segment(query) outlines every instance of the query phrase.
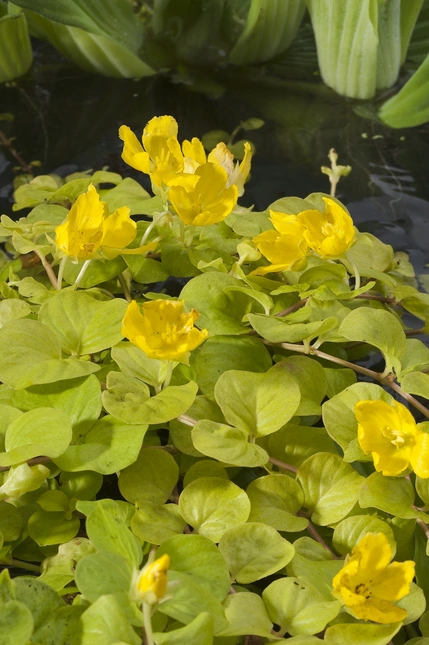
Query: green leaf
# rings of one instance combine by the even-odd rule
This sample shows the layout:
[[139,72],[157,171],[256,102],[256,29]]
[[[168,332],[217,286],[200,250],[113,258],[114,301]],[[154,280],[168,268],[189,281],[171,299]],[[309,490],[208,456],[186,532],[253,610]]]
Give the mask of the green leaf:
[[344,645],[344,643],[353,643],[353,645],[388,645],[392,638],[401,628],[402,623],[396,623],[392,625],[382,625],[364,624],[360,623],[356,624],[352,623],[348,624],[337,624],[328,628],[325,633],[324,642],[328,645]]
[[[363,400],[381,400],[390,404],[393,400],[391,396],[379,385],[368,383],[359,382],[352,385],[324,403],[322,408],[323,414],[323,419],[327,432],[338,445],[346,452],[351,443],[357,441],[358,425],[354,410],[356,403]],[[360,460],[366,460],[364,453],[360,450]],[[346,454],[345,459],[349,461]]]
[[0,352],[3,357],[0,367],[0,380],[11,387],[19,389],[35,385],[85,376],[100,369],[98,365],[73,359],[61,360],[61,346],[48,327],[37,321],[24,319],[8,322],[0,331]]
[[212,645],[213,641],[213,631],[214,629],[212,617],[207,612],[203,612],[186,626],[172,631],[161,633],[154,633],[154,638],[156,645],[182,645],[186,642],[186,645]]
[[78,562],[75,575],[76,583],[79,590],[87,600],[93,603],[101,596],[112,594],[126,593],[130,593],[133,573],[133,568],[131,563],[118,553],[106,552],[102,551],[98,553],[87,555]]
[[13,586],[16,600],[25,605],[30,611],[32,615],[34,623],[34,635],[38,631],[49,618],[52,612],[65,606],[64,602],[57,593],[46,584],[33,576],[19,576],[13,579]]
[[74,434],[85,433],[99,417],[101,412],[101,390],[100,383],[94,375],[81,378],[42,385],[36,385],[25,389],[15,390],[6,386],[0,386],[0,401],[4,401],[24,411],[33,410],[42,407],[50,407],[61,410],[70,417]]
[[222,536],[228,529],[246,522],[250,512],[250,502],[245,492],[231,482],[220,478],[200,478],[190,483],[182,492],[179,499],[179,510],[184,520],[200,534],[208,538],[214,542],[218,542]]
[[[90,288],[108,281],[114,278],[124,271],[127,267],[123,257],[119,256],[108,261],[92,259],[79,285],[82,288]],[[64,280],[70,285],[74,285],[77,278],[83,266],[83,261],[80,261],[75,264],[71,262],[66,263],[64,271]]]
[[319,415],[321,411],[320,405],[327,393],[327,382],[324,369],[316,360],[303,356],[292,356],[276,364],[273,370],[284,370],[288,371],[298,384],[301,395],[299,407],[295,412],[295,416],[302,415]]
[[229,592],[230,580],[228,569],[219,549],[208,539],[200,535],[178,535],[170,538],[159,547],[156,553],[157,558],[167,553],[170,558],[170,570],[186,574],[193,578],[197,583],[209,591],[218,601],[223,601]]
[[259,522],[249,522],[242,526],[232,528],[225,532],[219,542],[219,549],[227,564],[233,580],[241,584],[249,584],[277,572],[288,564],[294,555],[294,548],[288,541],[281,537],[275,529]]
[[103,394],[103,403],[106,410],[115,417],[130,424],[139,424],[143,423],[152,424],[165,423],[187,412],[193,402],[198,391],[198,386],[193,380],[184,385],[167,387],[153,397],[149,398],[149,392],[147,386],[143,383],[119,373],[111,372],[107,379],[107,389]]
[[124,0],[119,0],[112,6],[109,18],[95,0],[18,0],[17,5],[29,9],[55,22],[80,28],[91,33],[109,37],[113,40],[121,42],[126,47],[137,53],[139,47],[141,43],[141,28],[139,22],[135,19],[131,6]]
[[70,445],[62,455],[54,460],[61,469],[71,472],[90,470],[103,474],[111,474],[127,467],[137,459],[148,425],[127,425],[110,416],[105,416],[98,420],[84,436],[79,438],[81,442],[75,445]]
[[75,571],[77,563],[84,557],[89,554],[94,553],[95,549],[87,538],[76,538],[67,543],[59,545],[57,554],[44,560],[42,564],[42,573],[40,580],[46,583],[58,592],[75,578]]
[[236,635],[255,635],[270,638],[272,637],[271,630],[273,629],[273,625],[268,615],[264,604],[261,598],[254,593],[244,592],[229,595],[224,604],[226,617],[229,623],[227,628],[222,631],[219,636],[224,637]]
[[178,507],[175,503],[161,505],[157,505],[150,502],[144,502],[136,512],[131,521],[131,529],[141,542],[148,542],[155,545],[161,544],[175,535],[182,534],[186,524],[181,515]]
[[351,369],[345,368],[347,369],[325,368],[324,369],[327,382],[327,396],[331,398],[357,381],[356,373]]
[[270,317],[259,314],[248,313],[246,318],[254,330],[263,338],[273,343],[280,343],[284,342],[295,343],[305,340],[309,341],[337,327],[339,320],[335,317],[327,317],[325,320],[305,323],[291,323],[284,319],[276,317]]
[[356,545],[365,534],[370,532],[375,533],[383,533],[387,538],[392,549],[393,556],[396,552],[396,543],[393,531],[389,525],[376,515],[356,515],[347,518],[338,523],[334,530],[333,541],[333,546],[341,555],[345,555],[351,552]]
[[404,625],[415,623],[423,613],[426,607],[426,601],[424,593],[422,589],[414,583],[412,581],[410,589],[410,592],[397,603],[399,607],[403,608],[407,611],[407,615],[403,622]]
[[141,645],[141,639],[136,633],[129,623],[117,599],[112,595],[103,595],[84,612],[81,618],[82,630],[81,641],[81,645],[112,645],[120,643],[125,643],[128,645]]
[[105,551],[121,555],[128,561],[138,567],[143,557],[142,551],[137,539],[131,532],[124,523],[120,513],[115,509],[108,509],[99,502],[93,512],[87,517],[86,524],[86,528],[87,534],[93,545],[99,551]]
[[0,614],[0,641],[1,645],[25,645],[29,642],[33,632],[33,618],[31,612],[23,603],[12,600],[2,606]]
[[267,463],[269,458],[268,454],[264,449],[254,443],[249,442],[249,436],[246,430],[207,420],[197,421],[197,423],[192,430],[192,441],[195,448],[201,453],[225,463],[233,465],[248,467],[254,467],[261,466]]
[[39,408],[20,415],[7,429],[5,440],[5,453],[0,453],[0,466],[6,466],[13,465],[41,455],[53,458],[60,456],[67,448],[72,438],[72,431],[70,419],[64,412],[50,408]]
[[232,369],[256,372],[267,372],[272,365],[271,357],[266,347],[257,339],[249,337],[217,336],[211,337],[192,354],[192,363],[195,367],[197,380],[201,390],[207,397],[214,398],[214,387],[219,377],[225,372]]
[[150,385],[157,386],[164,382],[166,374],[166,362],[159,360],[150,358],[138,347],[128,342],[122,342],[111,349],[112,359],[117,363],[122,372],[127,375],[142,380]]
[[25,317],[32,313],[31,307],[24,301],[14,298],[10,299],[11,298],[0,301],[0,328],[10,321]]
[[17,540],[20,537],[24,522],[24,517],[20,510],[11,504],[4,501],[0,501],[0,528],[5,542],[9,542]]
[[40,546],[44,546],[60,544],[68,542],[76,536],[80,528],[80,522],[78,518],[74,517],[68,519],[65,511],[50,512],[40,509],[29,518],[28,525],[28,535]]
[[394,314],[384,310],[370,308],[368,307],[360,307],[350,312],[342,322],[339,329],[339,333],[349,340],[364,342],[377,348],[381,351],[386,362],[386,370],[391,372],[393,370],[400,375],[401,368],[401,364],[400,360],[405,350],[406,344],[406,337],[401,324]]
[[340,456],[327,453],[318,453],[305,461],[298,470],[297,479],[304,491],[304,506],[312,512],[311,519],[320,526],[324,526],[338,522],[348,514],[357,502],[360,488],[364,478],[360,475],[348,464],[343,462]]
[[121,472],[118,481],[119,489],[124,498],[128,501],[140,507],[144,502],[148,501],[157,504],[162,504],[166,502],[178,480],[179,474],[179,469],[173,457],[168,453],[160,449],[148,447],[142,450],[136,461]]
[[2,498],[7,497],[14,499],[22,496],[26,493],[32,491],[37,491],[51,474],[51,471],[46,467],[40,464],[35,465],[30,467],[26,462],[17,466],[12,466],[5,475],[3,484],[0,488],[0,494]]
[[300,400],[300,392],[299,387],[294,378],[286,371],[275,367],[263,374],[233,370],[223,373],[215,385],[215,397],[227,421],[231,424],[245,431],[252,436],[261,437],[275,432],[288,422],[297,410]]
[[183,480],[183,486],[185,487],[193,481],[202,477],[220,477],[224,479],[230,479],[227,472],[223,465],[216,461],[207,459],[202,459],[191,466],[186,473]]
[[303,491],[297,482],[289,476],[281,474],[273,474],[263,477],[259,477],[250,483],[246,491],[251,503],[251,511],[249,517],[249,522],[261,522],[280,531],[297,532],[304,530],[308,525],[308,519],[295,516],[303,505],[304,497]]
[[405,519],[415,518],[418,514],[412,508],[415,496],[413,486],[407,479],[383,476],[381,473],[375,472],[365,479],[361,487],[359,495],[359,503],[362,508],[375,508],[395,516]]
[[39,320],[52,330],[59,340],[63,351],[73,355],[83,355],[96,353],[117,344],[123,337],[121,331],[122,321],[128,304],[124,299],[117,298],[107,301],[100,301],[83,292],[63,291],[58,293],[43,304],[39,312]]
[[336,446],[326,432],[324,428],[304,426],[290,423],[269,437],[268,446],[269,455],[294,466],[298,467],[309,457],[319,452],[330,452],[334,454],[338,453]]
[[240,282],[230,275],[213,272],[208,272],[194,278],[187,283],[181,292],[179,298],[185,301],[186,308],[195,308],[200,314],[198,321],[198,328],[206,328],[211,336],[220,335],[238,335],[248,332],[241,322],[243,317],[248,311],[249,298],[242,294],[236,293],[230,296],[223,290],[230,286],[242,286]]
[[[332,556],[327,549],[308,538],[301,538],[294,543],[296,552],[295,556],[287,568],[288,576],[294,576],[307,582],[323,596],[326,601],[332,602],[333,598],[332,593],[332,580],[345,563],[341,560],[331,560]],[[299,553],[303,550],[309,557],[305,557]],[[302,542],[306,543],[304,549],[302,547]],[[311,553],[310,551],[309,546],[311,546]]]
[[429,78],[429,54],[417,70],[397,94],[384,103],[378,113],[382,121],[393,128],[404,128],[417,126],[429,121],[429,102],[428,98]]
[[310,635],[315,634],[323,630],[329,622],[337,616],[341,608],[340,604],[337,600],[328,601],[309,583],[298,578],[290,577],[277,580],[270,584],[263,592],[263,599],[271,620],[280,627],[282,633],[286,632],[292,635]]
[[161,262],[154,259],[144,257],[140,257],[136,255],[126,255],[124,258],[134,280],[140,284],[149,284],[157,282],[164,282],[169,277],[169,273],[165,269]]
[[405,392],[416,395],[420,396],[426,399],[429,399],[429,375],[424,373],[418,372],[412,372],[405,375],[401,380],[401,387]]
[[168,576],[167,594],[163,601],[159,606],[159,611],[185,625],[190,623],[203,612],[209,613],[213,620],[215,634],[219,632],[226,627],[227,623],[222,605],[207,589],[206,587],[201,585],[191,576],[174,570],[170,570]]
[[127,177],[122,180],[113,188],[103,193],[102,199],[107,205],[110,213],[113,213],[116,209],[126,205],[130,210],[130,215],[137,215],[145,213],[144,206],[144,202],[150,200],[150,195],[137,181],[129,177]]
[[75,635],[80,633],[81,627],[80,618],[85,608],[84,606],[75,605],[63,607],[52,612],[49,618],[33,636],[34,639],[37,638],[37,642],[41,645],[65,645],[69,642],[72,642]]

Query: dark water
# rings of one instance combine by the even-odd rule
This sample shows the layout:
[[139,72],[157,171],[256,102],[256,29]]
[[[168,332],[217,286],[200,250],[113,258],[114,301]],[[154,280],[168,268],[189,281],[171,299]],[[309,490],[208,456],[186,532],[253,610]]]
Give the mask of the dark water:
[[[348,206],[360,231],[372,232],[397,250],[409,252],[417,273],[426,272],[425,264],[429,262],[429,187],[427,165],[429,157],[429,126],[395,132],[356,113],[363,107],[338,97],[316,79],[309,83],[278,81],[260,73],[237,74],[215,80],[203,79],[203,86],[220,95],[219,83],[225,91],[218,98],[199,92],[195,86],[172,82],[166,78],[144,79],[140,81],[116,80],[89,75],[67,66],[60,65],[42,49],[30,75],[15,84],[0,86],[0,114],[11,113],[14,122],[0,121],[0,129],[9,137],[15,137],[14,144],[25,161],[39,160],[42,165],[34,172],[67,174],[76,170],[97,169],[107,166],[114,171],[133,176],[149,188],[146,177],[129,169],[120,158],[121,144],[117,135],[118,127],[125,122],[138,133],[153,115],[172,114],[179,121],[179,139],[200,136],[212,129],[233,130],[242,119],[258,116],[267,122],[262,129],[248,133],[258,150],[252,168],[252,176],[241,203],[262,210],[281,196],[296,195],[302,197],[313,191],[329,191],[328,178],[320,173],[320,166],[328,162],[326,154],[334,146],[340,155],[339,163],[353,165],[352,175],[341,181],[338,195]],[[4,147],[0,147],[0,213],[11,214],[11,192],[16,162]]]

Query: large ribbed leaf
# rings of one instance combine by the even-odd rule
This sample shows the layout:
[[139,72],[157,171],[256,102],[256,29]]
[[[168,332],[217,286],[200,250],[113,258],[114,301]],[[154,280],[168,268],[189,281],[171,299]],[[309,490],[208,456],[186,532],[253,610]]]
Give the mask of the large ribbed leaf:
[[52,21],[79,28],[94,34],[102,36],[107,36],[119,42],[136,53],[141,43],[142,33],[141,25],[134,15],[129,0],[17,0],[15,4],[26,9],[31,10]]
[[395,128],[401,128],[417,126],[429,121],[429,54],[415,73],[400,91],[400,92],[383,104],[379,112],[380,118],[389,126]]
[[305,12],[305,0],[252,0],[244,29],[230,54],[230,62],[237,65],[248,64],[267,61],[286,50],[294,39]]
[[32,49],[28,31],[27,21],[23,12],[12,7],[10,3],[0,2],[0,83],[14,79],[26,73],[32,64]]
[[[429,52],[429,0],[424,0],[423,5],[414,29],[409,46],[407,54],[407,59],[418,63],[422,63]],[[403,0],[404,4],[406,4],[408,0]],[[415,1],[417,5],[417,0],[415,0]]]
[[[401,62],[403,63],[405,60],[412,35],[414,39],[413,30],[415,29],[416,21],[421,18],[418,18],[425,0],[414,0],[413,2],[409,2],[409,0],[401,0],[400,28],[401,34]],[[429,19],[426,28],[426,33],[428,45],[428,52],[429,50]],[[426,1],[426,13],[429,9],[429,3]]]

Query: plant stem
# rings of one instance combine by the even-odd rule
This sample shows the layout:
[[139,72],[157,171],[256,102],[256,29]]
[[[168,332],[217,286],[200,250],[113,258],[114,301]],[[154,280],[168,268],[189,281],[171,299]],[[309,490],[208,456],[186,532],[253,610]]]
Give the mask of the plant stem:
[[[332,556],[336,560],[340,559],[334,552],[319,533],[312,522],[308,519],[309,523],[307,529],[307,530],[312,537],[326,549]],[[307,517],[303,512],[299,511],[296,515],[303,517]]]
[[423,531],[427,539],[429,540],[429,527],[424,521],[417,517],[416,522],[420,527]]
[[33,176],[33,169],[31,165],[27,164],[19,154],[15,148],[11,140],[7,138],[5,134],[0,129],[0,143],[4,145],[8,149],[10,153],[16,160],[22,169],[29,174]]
[[11,558],[4,562],[6,566],[11,566],[35,572],[40,574],[41,573],[41,569],[39,565],[36,565]]
[[146,640],[147,645],[155,645],[154,640],[151,619],[151,606],[147,603],[143,602],[143,606],[144,628]]
[[82,266],[80,271],[75,281],[74,286],[77,288],[79,285],[84,276],[87,269],[91,261],[91,259],[87,259]]
[[57,290],[61,290],[62,289],[63,275],[65,267],[67,260],[67,256],[65,256],[61,259],[58,272],[57,283]]
[[166,376],[163,384],[162,389],[166,389],[169,386],[173,372],[174,364],[172,360],[167,360],[167,365]]
[[[26,464],[29,465],[29,466],[51,462],[51,458],[44,456],[39,456],[41,457],[37,457],[27,460]],[[3,467],[0,467],[0,472],[4,472],[10,470],[11,466],[7,466]]]
[[275,317],[284,317],[300,309],[305,306],[309,298],[305,298],[291,305],[287,308],[275,314]]
[[38,257],[39,257],[49,279],[54,288],[56,289],[58,288],[57,283],[57,279],[51,265],[50,264],[46,259],[45,257],[39,250],[35,249],[34,251]]
[[124,294],[125,299],[126,299],[128,303],[132,302],[132,296],[129,288],[123,273],[120,273],[118,277],[120,283]]
[[269,462],[281,469],[289,471],[293,473],[297,473],[297,469],[296,467],[289,464],[283,462],[273,457],[269,457]]
[[143,246],[147,239],[150,233],[156,225],[168,212],[169,211],[164,211],[162,212],[157,214],[153,219],[145,231],[142,237],[140,242],[140,246]]
[[196,425],[197,421],[198,420],[194,419],[188,415],[184,414],[177,416],[178,421],[184,424],[192,427]]

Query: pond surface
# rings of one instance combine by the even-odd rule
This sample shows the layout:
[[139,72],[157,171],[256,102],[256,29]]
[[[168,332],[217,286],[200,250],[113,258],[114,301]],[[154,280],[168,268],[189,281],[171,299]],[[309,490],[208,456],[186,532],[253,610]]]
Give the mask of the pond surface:
[[[120,158],[121,146],[117,133],[119,126],[125,122],[139,134],[147,121],[155,115],[172,114],[179,121],[179,138],[200,137],[209,130],[220,129],[231,132],[244,118],[259,117],[266,121],[262,129],[247,133],[258,149],[252,167],[252,175],[241,203],[262,210],[279,197],[293,195],[304,197],[312,191],[329,191],[328,178],[320,173],[320,165],[328,164],[327,153],[332,146],[339,152],[339,163],[352,165],[350,177],[341,180],[338,196],[348,207],[359,230],[373,233],[394,246],[395,250],[408,252],[418,274],[429,272],[424,266],[429,262],[429,183],[427,177],[427,161],[429,157],[429,126],[400,131],[390,130],[377,122],[356,113],[368,109],[338,97],[317,79],[308,83],[275,80],[259,72],[230,74],[214,83],[203,78],[203,84],[211,90],[212,96],[199,92],[195,86],[174,82],[159,77],[137,81],[108,79],[87,74],[68,66],[59,66],[41,50],[30,75],[14,84],[0,86],[0,114],[13,114],[14,121],[0,121],[0,128],[6,136],[15,138],[14,145],[26,162],[40,160],[41,166],[35,169],[35,174],[57,172],[61,176],[77,170],[98,169],[106,165],[114,171],[135,177],[149,189],[147,177],[131,170]],[[16,162],[5,147],[0,147],[0,213],[11,214],[11,194]]]

